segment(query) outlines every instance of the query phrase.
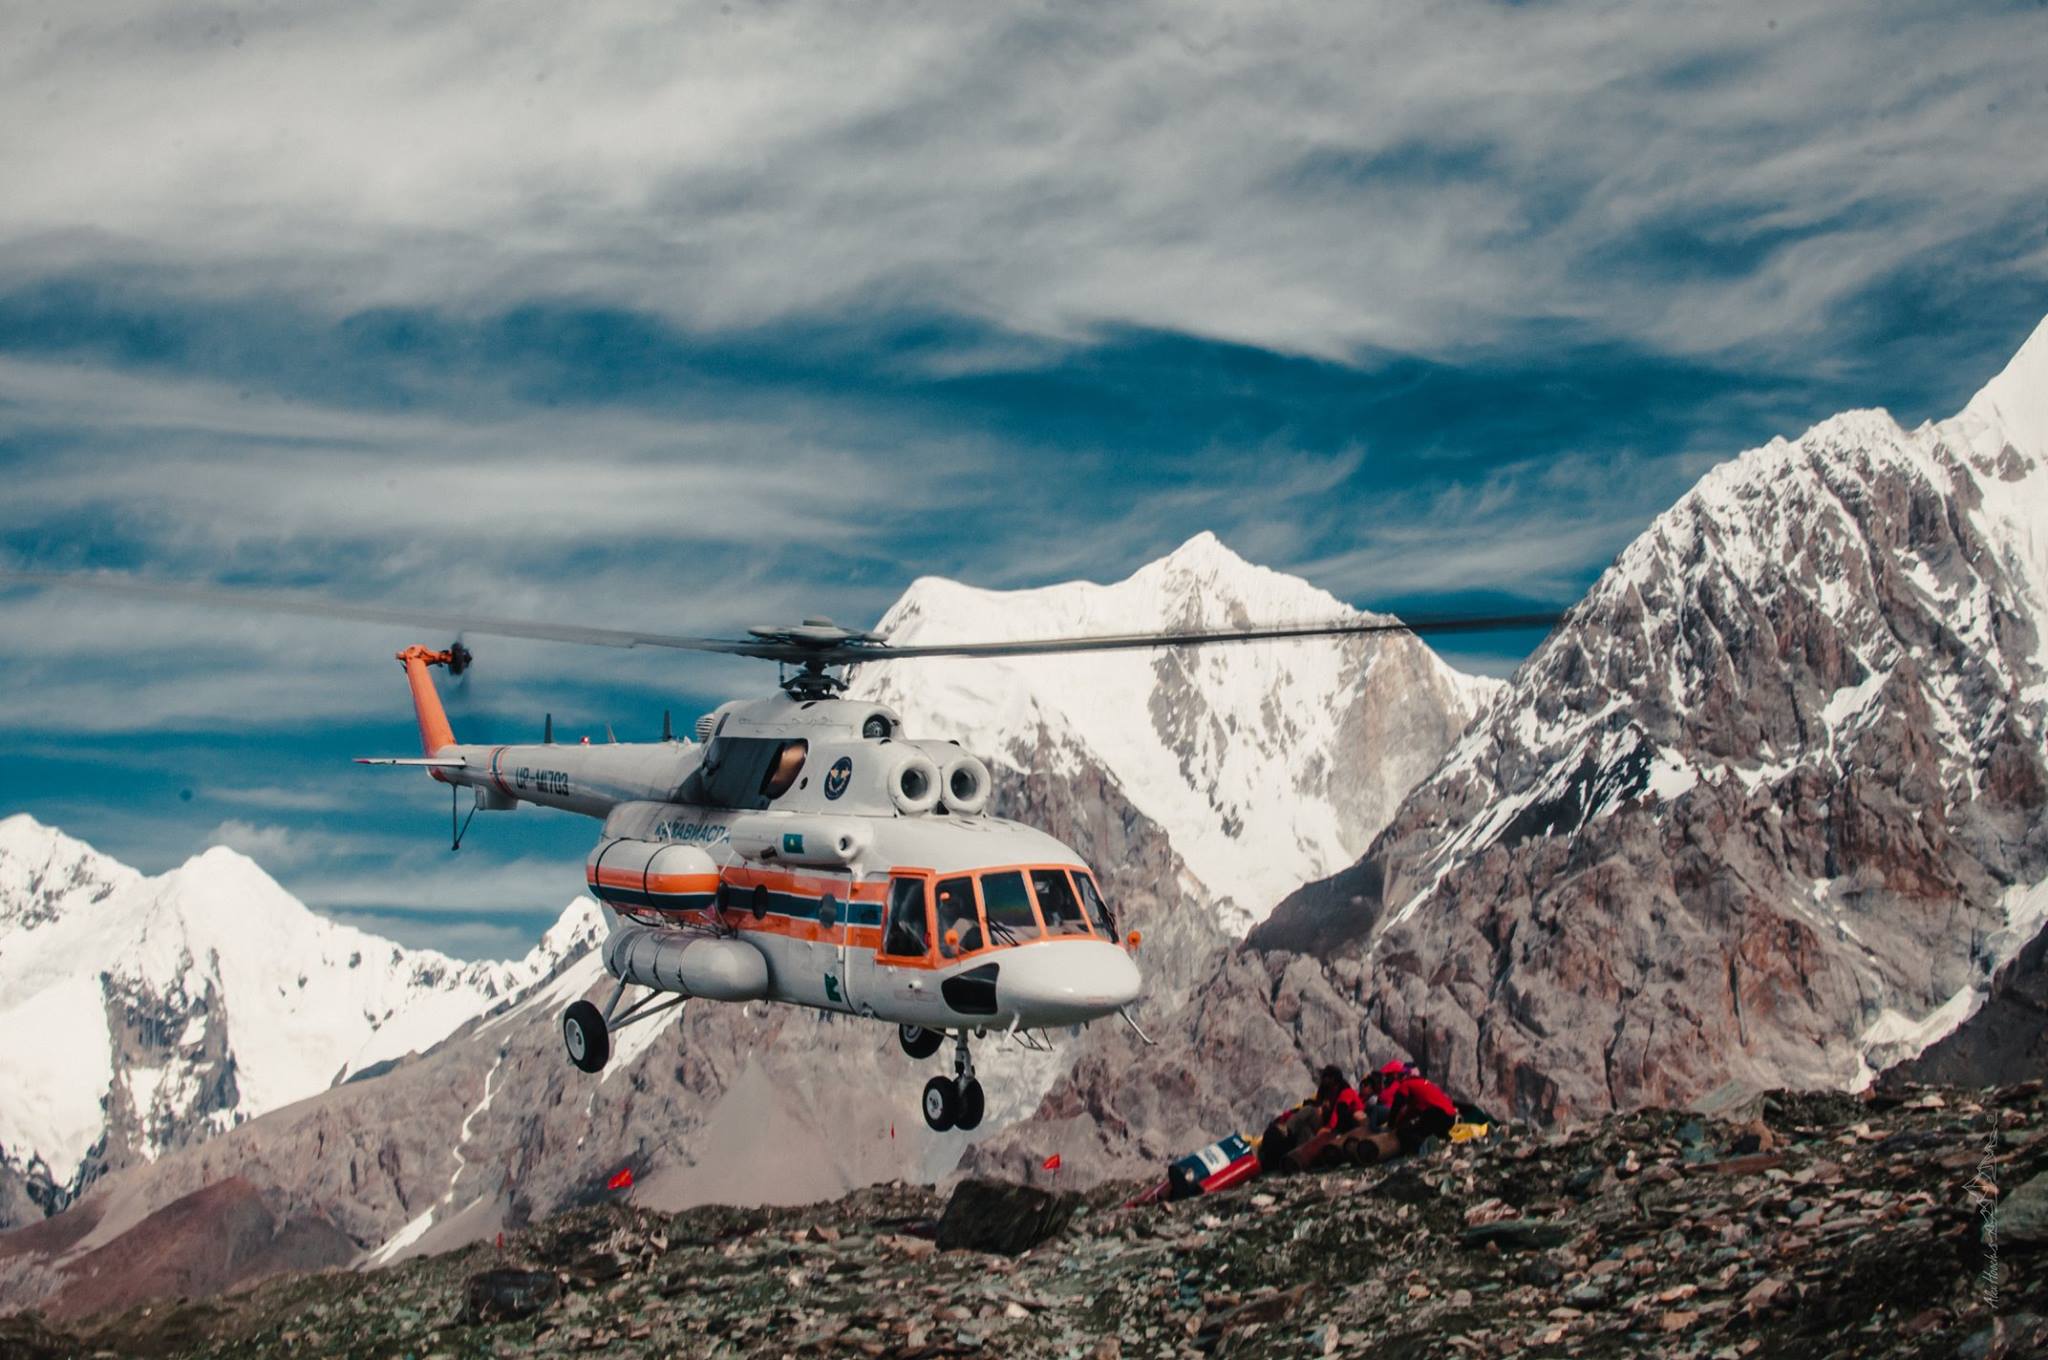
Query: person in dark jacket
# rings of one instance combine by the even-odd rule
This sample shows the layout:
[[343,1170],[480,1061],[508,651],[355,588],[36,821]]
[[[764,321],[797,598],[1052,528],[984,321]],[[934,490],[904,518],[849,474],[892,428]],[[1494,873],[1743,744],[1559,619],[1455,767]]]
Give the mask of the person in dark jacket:
[[1326,1111],[1325,1128],[1338,1133],[1345,1133],[1358,1126],[1365,1117],[1365,1105],[1359,1094],[1344,1077],[1342,1071],[1334,1065],[1328,1065],[1320,1071],[1316,1098]]

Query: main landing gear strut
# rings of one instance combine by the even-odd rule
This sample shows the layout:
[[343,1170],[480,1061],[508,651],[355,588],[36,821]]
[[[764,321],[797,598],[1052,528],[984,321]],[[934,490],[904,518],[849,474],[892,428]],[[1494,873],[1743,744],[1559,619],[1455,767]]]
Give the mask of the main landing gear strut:
[[[974,1077],[968,1033],[965,1029],[954,1032],[954,1077],[935,1076],[925,1085],[921,1109],[928,1126],[939,1133],[951,1129],[972,1130],[982,1121],[985,1103],[982,1087]],[[931,1056],[943,1044],[943,1037],[939,1032],[912,1026],[901,1026],[898,1039],[907,1054],[919,1058]]]
[[686,999],[683,995],[653,991],[618,1014],[627,983],[621,980],[615,988],[603,1012],[588,1000],[578,1000],[565,1010],[562,1021],[564,1043],[572,1063],[583,1072],[600,1072],[608,1063],[611,1052],[610,1033],[673,1008],[681,1007]]

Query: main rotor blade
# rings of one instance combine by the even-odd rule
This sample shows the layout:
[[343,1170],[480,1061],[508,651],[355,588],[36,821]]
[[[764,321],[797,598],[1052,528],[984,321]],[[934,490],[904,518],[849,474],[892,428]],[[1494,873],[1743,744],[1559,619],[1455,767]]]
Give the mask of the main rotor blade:
[[174,601],[263,612],[402,625],[466,633],[625,648],[645,645],[744,655],[756,655],[760,644],[711,638],[649,634],[634,631],[492,618],[446,611],[340,602],[301,595],[153,581],[128,576],[0,570],[0,584],[82,589],[133,598]]
[[1365,618],[1318,623],[1279,625],[1229,630],[1164,632],[1040,639],[985,643],[882,645],[830,649],[827,665],[930,657],[981,658],[1123,650],[1340,636],[1357,636],[1393,633],[1452,634],[1554,627],[1565,616],[1557,612],[1479,616],[1428,616],[1405,620]]
[[273,613],[402,625],[488,635],[620,648],[655,647],[753,657],[804,666],[843,665],[926,658],[993,658],[1392,633],[1451,634],[1554,627],[1564,616],[1556,612],[1469,616],[1424,616],[1408,619],[1361,617],[1345,620],[1236,629],[1104,635],[976,643],[891,645],[881,642],[816,643],[788,637],[725,639],[501,619],[446,611],[339,602],[301,595],[154,581],[129,576],[0,570],[0,586],[74,587],[133,598],[168,600]]

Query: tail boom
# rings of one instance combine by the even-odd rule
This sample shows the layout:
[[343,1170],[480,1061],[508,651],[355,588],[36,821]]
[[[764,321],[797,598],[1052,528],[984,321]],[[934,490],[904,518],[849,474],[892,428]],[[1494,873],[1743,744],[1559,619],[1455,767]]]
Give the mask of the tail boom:
[[[453,658],[450,651],[435,651],[420,645],[413,645],[395,654],[405,670],[419,727],[423,756],[432,757],[455,744],[454,734],[428,669],[432,665],[448,665]],[[429,767],[429,774],[438,781],[451,782],[438,767]]]

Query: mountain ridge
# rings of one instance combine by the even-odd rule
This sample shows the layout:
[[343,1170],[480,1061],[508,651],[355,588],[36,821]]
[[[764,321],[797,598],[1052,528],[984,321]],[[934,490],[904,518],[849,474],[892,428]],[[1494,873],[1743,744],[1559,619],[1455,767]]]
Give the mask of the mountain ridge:
[[161,875],[146,876],[23,813],[0,820],[0,920],[8,947],[0,963],[1,1017],[65,1041],[28,1046],[9,1061],[19,1092],[0,1116],[0,1189],[13,1221],[62,1205],[108,1169],[143,1161],[329,1087],[355,1071],[431,1046],[468,1020],[543,977],[595,925],[594,909],[574,905],[524,960],[467,964],[430,950],[411,949],[310,912],[246,855],[215,845]]
[[2038,887],[2048,876],[2048,777],[2041,737],[2048,720],[2048,512],[2048,435],[2030,398],[2048,360],[2048,323],[1958,416],[1907,431],[1882,412],[1849,412],[1720,464],[1629,546],[1422,782],[1359,861],[1290,895],[1205,980],[1137,1063],[1086,1052],[1031,1119],[975,1150],[974,1165],[1023,1176],[1044,1146],[1091,1174],[1115,1174],[1261,1117],[1323,1061],[1354,1068],[1410,1057],[1455,1090],[1526,1118],[1571,1121],[1634,1105],[1724,1101],[1767,1086],[1861,1085],[1966,1019],[2040,922]]
[[[1015,770],[1048,742],[1073,763],[1108,770],[1135,809],[1164,828],[1227,935],[1240,935],[1288,890],[1354,859],[1500,682],[1456,671],[1412,635],[1394,634],[1179,649],[972,660],[928,659],[854,676],[854,693],[895,705],[922,733],[956,740]],[[1069,582],[1021,591],[988,591],[937,577],[920,577],[885,615],[877,628],[899,646],[971,636],[991,641],[1388,618],[1356,610],[1308,582],[1247,561],[1206,530],[1117,583]]]

